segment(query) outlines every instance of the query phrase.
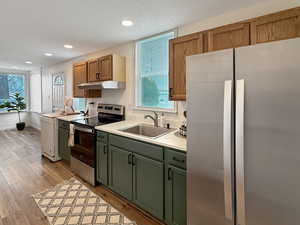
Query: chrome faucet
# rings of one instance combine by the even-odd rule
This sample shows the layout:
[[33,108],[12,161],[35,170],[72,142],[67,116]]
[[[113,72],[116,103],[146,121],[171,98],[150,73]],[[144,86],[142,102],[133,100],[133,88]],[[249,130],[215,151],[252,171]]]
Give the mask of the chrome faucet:
[[154,112],[152,113],[154,113],[154,117],[150,115],[145,115],[144,118],[145,119],[149,118],[153,120],[155,128],[156,127],[158,127],[158,120],[159,118],[158,113]]

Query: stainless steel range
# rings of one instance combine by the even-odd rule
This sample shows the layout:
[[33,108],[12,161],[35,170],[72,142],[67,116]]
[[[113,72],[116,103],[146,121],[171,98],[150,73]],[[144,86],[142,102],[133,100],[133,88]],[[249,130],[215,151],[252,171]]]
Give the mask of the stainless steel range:
[[125,107],[120,105],[104,104],[98,104],[98,116],[89,118],[72,121],[71,123],[74,124],[74,146],[71,147],[71,168],[73,171],[75,173],[90,184],[95,185],[96,183],[96,136],[95,127],[107,124],[121,121],[125,119]]

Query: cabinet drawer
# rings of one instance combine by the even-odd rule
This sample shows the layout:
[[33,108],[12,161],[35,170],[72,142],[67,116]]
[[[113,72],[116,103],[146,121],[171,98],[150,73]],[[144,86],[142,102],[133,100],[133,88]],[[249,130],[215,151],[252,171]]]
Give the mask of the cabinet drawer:
[[61,120],[58,120],[59,128],[68,129],[69,129],[69,122]]
[[109,135],[109,139],[110,145],[112,145],[135,153],[158,160],[163,160],[163,148],[160,146],[158,146],[150,144],[119,136],[115,135]]
[[186,154],[184,153],[178,152],[178,151],[167,148],[166,149],[166,154],[165,152],[166,162],[169,164],[182,168],[186,169]]
[[108,138],[108,134],[104,132],[98,131],[97,132],[97,141],[105,143],[107,143]]

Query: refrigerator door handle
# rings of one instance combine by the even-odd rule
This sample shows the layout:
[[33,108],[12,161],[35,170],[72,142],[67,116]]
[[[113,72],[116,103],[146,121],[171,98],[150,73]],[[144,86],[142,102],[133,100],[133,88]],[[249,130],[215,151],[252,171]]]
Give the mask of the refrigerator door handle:
[[226,80],[224,86],[224,106],[223,129],[223,149],[224,171],[224,193],[225,213],[225,217],[230,220],[233,220],[233,210],[232,183],[232,142],[231,144],[232,136],[232,81],[230,80]]
[[246,225],[245,212],[245,191],[244,168],[244,80],[236,80],[236,140],[236,183],[237,215],[237,225]]

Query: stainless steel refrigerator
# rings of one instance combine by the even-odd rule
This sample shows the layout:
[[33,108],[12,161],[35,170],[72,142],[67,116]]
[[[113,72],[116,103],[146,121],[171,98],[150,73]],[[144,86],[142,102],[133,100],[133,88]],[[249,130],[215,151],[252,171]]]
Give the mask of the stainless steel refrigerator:
[[187,57],[187,107],[188,111],[187,160],[187,209],[188,225],[300,225],[300,38],[294,39],[232,49]]

